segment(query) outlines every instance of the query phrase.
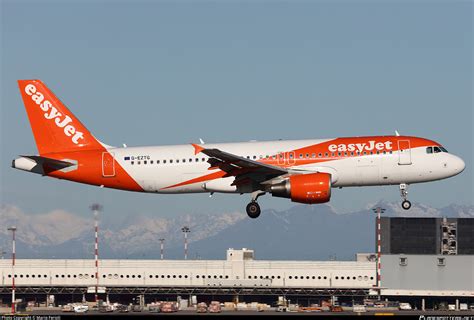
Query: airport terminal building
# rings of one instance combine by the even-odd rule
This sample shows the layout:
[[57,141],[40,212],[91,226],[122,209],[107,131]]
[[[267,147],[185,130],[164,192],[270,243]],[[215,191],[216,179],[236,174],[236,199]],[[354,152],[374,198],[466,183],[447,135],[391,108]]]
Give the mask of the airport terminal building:
[[[381,277],[377,282],[377,256],[373,254],[357,254],[354,261],[284,261],[258,260],[253,249],[228,249],[225,260],[99,260],[98,287],[103,300],[105,296],[120,299],[140,295],[146,300],[163,299],[194,295],[203,300],[224,296],[229,300],[274,302],[280,296],[298,300],[302,303],[337,297],[341,300],[361,301],[369,297],[401,301],[406,300],[429,305],[438,301],[474,303],[474,236],[473,219],[413,218],[395,218],[383,217],[381,223],[382,254],[380,267]],[[92,299],[97,284],[95,260],[18,259],[15,268],[15,280],[17,297],[30,300],[34,297],[44,301],[47,295],[55,295],[58,301],[71,302],[71,300]],[[12,283],[12,268],[10,259],[0,260],[0,297],[4,303],[9,303]]]

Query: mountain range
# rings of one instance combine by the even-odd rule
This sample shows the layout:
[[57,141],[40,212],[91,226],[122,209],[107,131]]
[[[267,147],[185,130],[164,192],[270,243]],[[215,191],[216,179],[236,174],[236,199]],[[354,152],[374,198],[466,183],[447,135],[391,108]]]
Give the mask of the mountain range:
[[[435,208],[415,202],[409,211],[404,211],[398,202],[388,202],[382,201],[353,212],[340,213],[328,204],[311,206],[307,205],[298,205],[284,211],[264,210],[258,219],[250,219],[243,213],[231,213],[207,215],[187,215],[171,218],[139,216],[131,216],[120,223],[100,221],[99,245],[101,258],[126,259],[158,259],[160,255],[160,238],[165,238],[165,259],[183,259],[183,235],[180,229],[185,225],[192,229],[189,235],[189,259],[224,259],[226,248],[254,248],[257,259],[296,260],[351,260],[357,252],[373,252],[375,237],[375,215],[371,209],[377,205],[386,208],[385,216],[426,217],[474,217],[474,206],[463,206],[453,204],[443,208]],[[57,210],[44,214],[31,215],[12,205],[1,205],[0,210],[0,226],[17,225],[17,258],[93,258],[94,238],[94,221],[62,210]],[[11,235],[3,226],[0,231],[0,251],[10,254]]]

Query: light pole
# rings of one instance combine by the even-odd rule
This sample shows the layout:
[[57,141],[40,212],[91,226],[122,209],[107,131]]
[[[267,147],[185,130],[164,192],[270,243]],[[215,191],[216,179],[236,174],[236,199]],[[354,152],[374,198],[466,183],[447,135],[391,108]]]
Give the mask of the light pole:
[[184,226],[181,230],[184,234],[184,246],[185,260],[187,260],[188,252],[188,250],[187,235],[190,231],[190,228],[186,226]]
[[12,297],[11,310],[12,314],[15,314],[16,309],[15,302],[15,270],[16,250],[15,235],[17,228],[14,226],[7,228],[8,231],[12,231]]
[[376,281],[379,293],[379,299],[380,301],[381,284],[382,286],[381,277],[381,213],[385,212],[385,209],[380,207],[375,207],[377,208],[371,209],[376,213],[377,213],[376,233],[377,241],[377,263],[376,270],[377,274]]
[[98,303],[98,298],[99,276],[99,265],[98,258],[99,254],[98,247],[98,218],[99,212],[103,209],[102,205],[96,203],[89,206],[92,211],[94,216],[95,224],[95,248],[94,252],[95,258],[95,266],[96,270],[95,275],[96,280],[95,293],[95,301],[97,305]]
[[159,239],[160,243],[160,259],[163,260],[164,258],[164,243],[165,239],[163,238],[161,238]]

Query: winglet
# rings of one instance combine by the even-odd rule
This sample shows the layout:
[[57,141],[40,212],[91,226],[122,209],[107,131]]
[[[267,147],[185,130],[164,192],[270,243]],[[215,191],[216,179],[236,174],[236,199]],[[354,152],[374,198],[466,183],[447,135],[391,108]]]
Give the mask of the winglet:
[[190,144],[194,147],[195,151],[194,154],[196,155],[201,152],[201,151],[205,149],[205,148],[202,147],[202,146],[195,144]]
[[395,129],[395,134],[396,136],[400,136],[399,132],[396,130]]

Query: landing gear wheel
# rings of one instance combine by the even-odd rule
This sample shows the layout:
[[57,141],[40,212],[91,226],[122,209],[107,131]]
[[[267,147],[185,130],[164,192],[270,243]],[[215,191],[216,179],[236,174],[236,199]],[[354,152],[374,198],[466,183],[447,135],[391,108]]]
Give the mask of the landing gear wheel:
[[404,210],[409,210],[411,207],[411,202],[407,200],[404,200],[401,205]]
[[411,202],[407,200],[407,198],[408,190],[407,192],[408,185],[404,183],[400,184],[400,194],[403,200],[403,201],[401,205],[404,210],[409,210],[411,207]]
[[260,207],[258,203],[254,201],[253,201],[249,203],[246,208],[246,211],[249,217],[253,219],[258,218],[261,212],[261,211]]

